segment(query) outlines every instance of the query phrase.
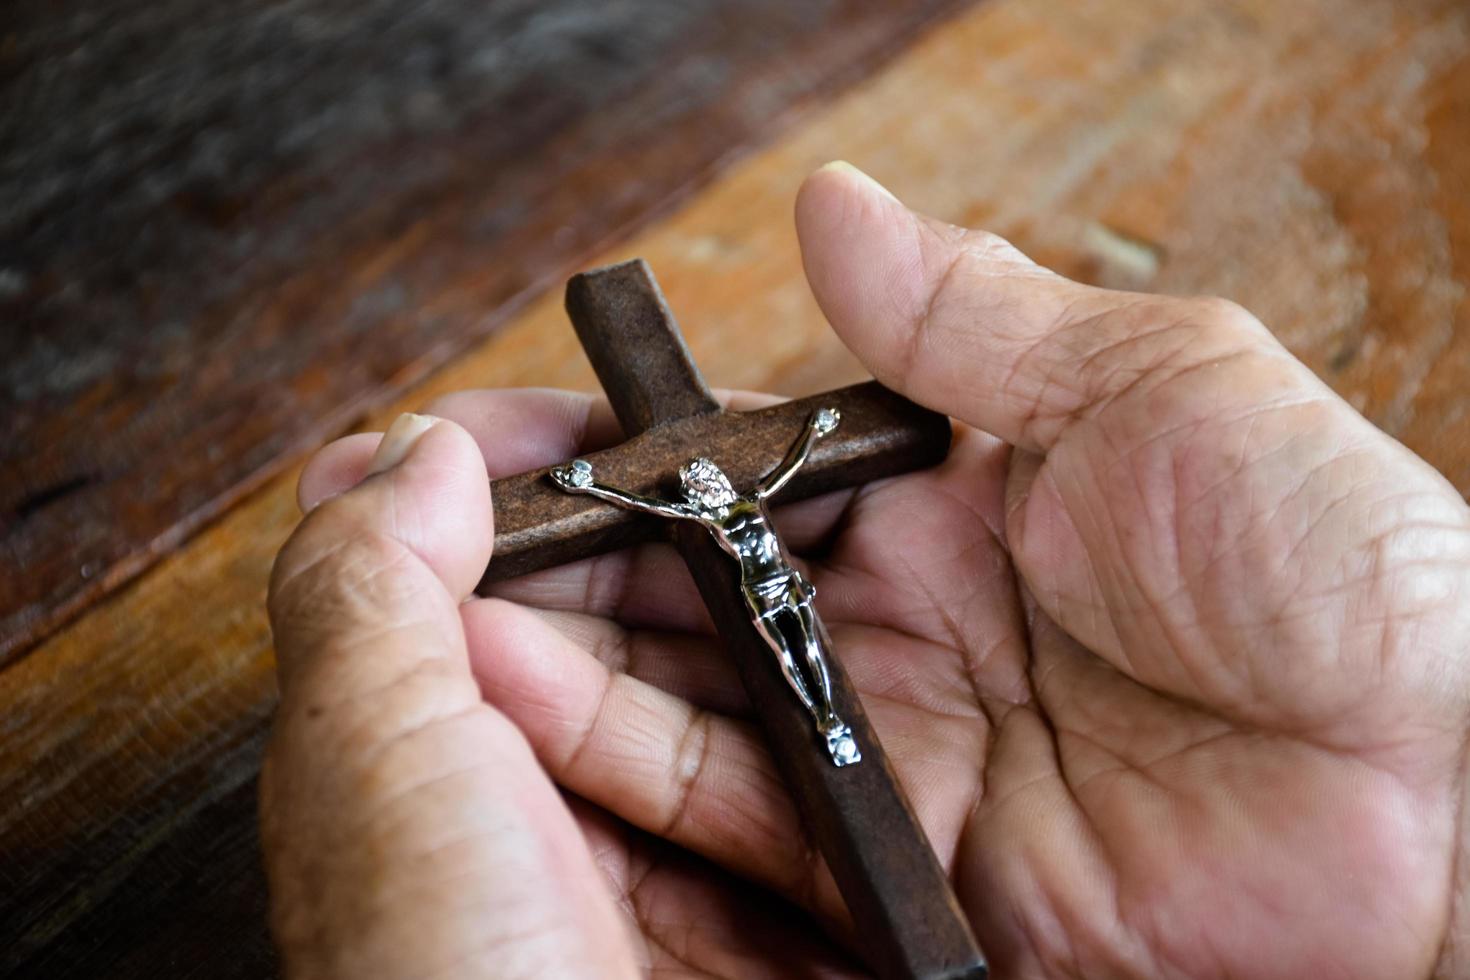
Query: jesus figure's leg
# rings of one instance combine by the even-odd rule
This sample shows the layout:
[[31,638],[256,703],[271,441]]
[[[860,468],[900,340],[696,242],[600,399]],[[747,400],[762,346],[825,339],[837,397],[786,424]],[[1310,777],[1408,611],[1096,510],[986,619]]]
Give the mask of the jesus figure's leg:
[[821,640],[820,628],[817,622],[809,599],[804,598],[791,607],[800,626],[800,634],[803,640],[803,650],[808,676],[815,682],[816,690],[811,693],[817,705],[815,713],[820,727],[824,733],[839,723],[832,706],[831,684]]
[[785,679],[809,712],[820,721],[821,716],[818,707],[797,665],[791,643],[774,621],[775,616],[784,611],[785,607],[762,608],[750,602],[749,606],[753,624],[776,656],[778,664]]
[[825,635],[815,613],[813,604],[814,590],[798,572],[789,584],[786,600],[799,623],[807,673],[818,689],[813,693],[818,704],[815,714],[819,730],[826,742],[827,750],[835,765],[844,766],[861,761],[862,755],[849,726],[837,715],[832,699],[831,682],[826,660]]
[[793,582],[776,597],[747,594],[747,601],[753,624],[776,656],[783,676],[811,715],[818,733],[825,742],[827,751],[835,765],[844,766],[860,761],[863,757],[849,726],[836,715],[832,702],[831,683],[822,648],[820,628],[810,602],[810,594],[802,582]]

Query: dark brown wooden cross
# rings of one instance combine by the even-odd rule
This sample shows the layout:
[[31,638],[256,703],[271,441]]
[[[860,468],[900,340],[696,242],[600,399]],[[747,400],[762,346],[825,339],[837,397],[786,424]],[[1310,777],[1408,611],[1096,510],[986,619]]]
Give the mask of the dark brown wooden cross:
[[[754,629],[741,594],[738,568],[703,528],[689,521],[666,521],[559,491],[544,469],[494,481],[495,552],[483,584],[637,543],[674,537],[746,687],[778,765],[854,919],[858,943],[880,977],[906,980],[981,979],[987,970],[969,926],[840,663],[830,662],[834,709],[850,726],[863,756],[861,763],[836,767],[815,740],[811,716],[784,680],[772,650]],[[841,411],[841,426],[816,444],[808,461],[780,496],[790,501],[939,463],[949,451],[949,421],[871,382],[752,412],[726,412],[716,402],[696,367],[646,263],[637,260],[575,276],[569,283],[565,305],[629,442],[587,457],[602,481],[651,495],[665,494],[678,467],[694,455],[713,459],[737,488],[748,487],[773,468],[816,407],[834,406]]]

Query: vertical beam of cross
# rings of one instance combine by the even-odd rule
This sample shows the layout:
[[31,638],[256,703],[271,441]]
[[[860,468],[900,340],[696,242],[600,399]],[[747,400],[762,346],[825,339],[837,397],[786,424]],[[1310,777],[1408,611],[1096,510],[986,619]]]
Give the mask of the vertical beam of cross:
[[[780,673],[774,654],[752,626],[741,595],[738,569],[705,530],[691,522],[676,522],[674,536],[729,654],[733,657],[777,763],[855,921],[857,937],[874,969],[884,978],[978,980],[987,971],[962,911],[839,660],[830,663],[834,708],[850,726],[864,756],[860,764],[838,768],[816,742],[811,718]],[[567,311],[628,438],[697,415],[720,414],[645,263],[635,261],[576,276],[567,287]],[[700,455],[705,448],[691,444],[686,456]],[[771,446],[773,466],[784,446]]]

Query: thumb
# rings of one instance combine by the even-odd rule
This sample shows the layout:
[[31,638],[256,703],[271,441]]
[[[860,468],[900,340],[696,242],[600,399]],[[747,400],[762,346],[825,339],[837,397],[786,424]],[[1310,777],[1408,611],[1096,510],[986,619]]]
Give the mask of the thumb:
[[[349,698],[429,661],[442,659],[445,670],[470,677],[458,609],[478,580],[492,552],[493,522],[486,465],[474,439],[456,424],[428,416],[405,414],[386,432],[363,483],[313,509],[279,554],[271,577],[269,605],[283,692],[288,698],[299,677],[326,671],[332,675],[331,696]],[[366,645],[381,653],[363,654]]]
[[283,694],[260,781],[261,838],[270,886],[272,927],[288,974],[306,976],[632,976],[624,932],[585,841],[523,736],[508,719],[484,703],[469,665],[460,609],[490,558],[492,539],[491,501],[485,463],[473,437],[452,422],[408,414],[388,429],[363,483],[314,507],[279,554],[272,576],[269,604]]
[[955,227],[913,212],[868,176],[840,161],[817,170],[803,185],[796,203],[796,222],[805,270],[816,299],[833,328],[878,380],[924,405],[961,419],[1022,448],[1040,452],[1049,450],[1071,423],[1094,412],[1163,368],[1172,374],[1247,353],[1272,383],[1321,388],[1253,316],[1229,301],[1123,293],[1082,285],[1050,272],[995,235]]

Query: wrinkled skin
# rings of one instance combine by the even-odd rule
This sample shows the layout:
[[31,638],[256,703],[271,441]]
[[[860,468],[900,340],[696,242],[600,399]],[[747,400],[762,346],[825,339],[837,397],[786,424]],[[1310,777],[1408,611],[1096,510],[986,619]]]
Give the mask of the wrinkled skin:
[[[856,171],[829,166],[804,185],[796,215],[809,280],[834,329],[880,380],[959,420],[953,453],[941,467],[777,511],[778,522],[808,567],[835,642],[999,976],[1404,977],[1465,974],[1460,866],[1470,632],[1470,518],[1461,496],[1427,465],[1357,416],[1243,311],[1224,302],[1117,294],[1070,283],[1036,266],[1000,240],[917,217]],[[262,814],[276,934],[293,977],[859,977],[839,899],[807,842],[677,556],[656,546],[536,574],[465,602],[493,546],[487,480],[618,441],[604,404],[557,391],[459,393],[428,408],[440,418],[393,469],[364,479],[378,436],[353,436],[323,449],[301,478],[306,519],[279,556],[270,593],[284,695],[263,781]],[[795,916],[772,892],[814,913]]]

